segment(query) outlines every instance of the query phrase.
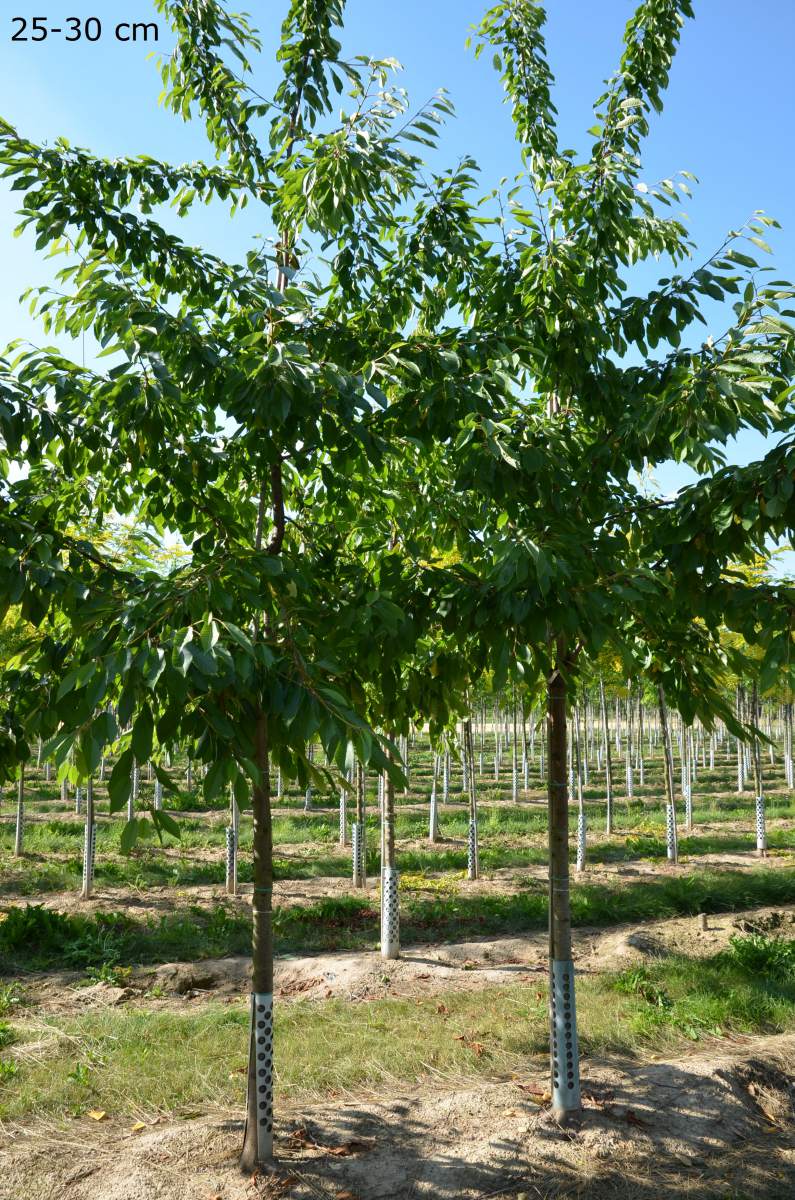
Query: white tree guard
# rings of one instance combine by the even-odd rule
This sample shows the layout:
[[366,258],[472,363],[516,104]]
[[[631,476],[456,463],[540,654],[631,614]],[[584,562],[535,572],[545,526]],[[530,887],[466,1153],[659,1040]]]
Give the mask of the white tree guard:
[[581,810],[578,813],[576,871],[581,872],[585,869],[586,855],[586,841],[587,837],[586,816],[585,811]]
[[90,896],[93,884],[95,866],[97,826],[96,821],[90,825],[86,824],[84,828],[83,863],[82,894],[84,898]]
[[158,779],[156,779],[154,789],[154,807],[156,811],[162,810],[163,804],[163,783]]
[[265,1162],[272,1158],[273,1143],[273,993],[253,993],[251,997],[252,1004],[251,1015],[254,1037],[255,1063],[258,1161]]
[[82,812],[83,795],[81,786],[77,786],[75,790],[75,814],[79,816]]
[[479,854],[477,820],[471,819],[468,826],[467,857],[468,879],[475,880],[479,878]]
[[579,1058],[576,1016],[574,968],[572,960],[553,960],[551,965],[550,996],[551,1022],[552,1104],[553,1113],[558,1114],[579,1110],[581,1102],[579,1072]]
[[45,782],[49,783],[51,779],[51,765],[49,761],[44,762],[44,778]]
[[765,812],[765,797],[759,794],[756,798],[755,808],[756,826],[756,839],[757,851],[761,856],[767,853],[766,821]]
[[399,935],[399,901],[398,897],[399,871],[395,868],[386,867],[382,872],[381,905],[381,956],[386,959],[395,959],[399,957],[400,950]]
[[347,843],[347,827],[346,802],[347,796],[346,789],[340,789],[339,806],[339,845],[344,847]]
[[429,826],[429,841],[432,843],[436,842],[439,834],[438,811],[438,804],[435,774],[430,799]]
[[234,825],[228,825],[225,831],[226,863],[226,889],[228,894],[233,895],[237,894],[237,837]]
[[692,785],[687,783],[684,790],[685,812],[685,825],[688,830],[692,829],[693,823],[693,810]]
[[131,775],[131,788],[127,805],[127,819],[132,821],[135,811],[135,804],[138,798],[139,793],[140,777],[139,767],[137,761],[133,759]]
[[674,807],[670,803],[666,805],[666,826],[667,848],[667,856],[670,861],[674,862],[678,862],[678,855],[677,834]]

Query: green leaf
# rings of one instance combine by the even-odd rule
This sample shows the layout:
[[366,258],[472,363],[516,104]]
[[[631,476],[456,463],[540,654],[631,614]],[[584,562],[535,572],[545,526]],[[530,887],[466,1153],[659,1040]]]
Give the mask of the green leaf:
[[120,853],[125,856],[130,854],[138,839],[139,835],[139,820],[134,817],[128,820],[122,830],[120,838]]
[[151,815],[156,829],[159,835],[161,830],[170,834],[177,839],[181,839],[181,831],[178,822],[169,814],[162,810],[153,809]]
[[154,725],[152,713],[148,705],[144,704],[133,726],[131,741],[132,753],[139,763],[144,763],[148,761],[152,752]]
[[108,782],[108,790],[110,801],[109,809],[111,813],[119,811],[124,807],[129,799],[132,788],[132,779],[131,775],[134,755],[131,748],[127,748],[122,753],[112,769]]

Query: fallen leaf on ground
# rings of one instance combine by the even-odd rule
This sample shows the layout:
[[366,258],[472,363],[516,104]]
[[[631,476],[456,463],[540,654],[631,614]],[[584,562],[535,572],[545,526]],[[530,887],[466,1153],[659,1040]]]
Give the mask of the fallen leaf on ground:
[[146,1128],[146,1124],[142,1121],[138,1121],[131,1126],[131,1131],[138,1132]]
[[101,1121],[107,1117],[106,1111],[102,1110],[89,1110],[87,1115],[92,1119],[96,1121]]
[[354,1139],[335,1147],[328,1147],[328,1153],[339,1157],[348,1156],[356,1153],[373,1149],[375,1144],[374,1140],[368,1142]]

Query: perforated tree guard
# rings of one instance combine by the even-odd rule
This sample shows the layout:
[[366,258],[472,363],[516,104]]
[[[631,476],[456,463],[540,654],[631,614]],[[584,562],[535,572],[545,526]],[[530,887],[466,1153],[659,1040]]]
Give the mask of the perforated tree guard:
[[138,762],[134,760],[133,762],[131,776],[131,788],[127,806],[127,820],[133,820],[135,809],[135,803],[138,797],[140,777]]
[[252,993],[252,1021],[254,1033],[258,1160],[263,1163],[272,1157],[273,1141],[273,993]]
[[667,856],[670,861],[676,862],[678,858],[677,835],[675,817],[675,813],[673,805],[669,804],[666,807],[666,826],[667,848]]
[[21,774],[17,787],[17,804],[15,834],[15,848],[14,852],[17,857],[21,856],[23,851],[24,833],[24,778]]
[[553,960],[551,967],[550,1003],[551,1017],[552,1109],[557,1114],[576,1111],[580,1108],[579,1058],[576,1019],[574,968],[571,960]]
[[366,887],[365,827],[363,823],[355,822],[351,825],[352,849],[352,870],[353,886],[358,887]]
[[429,839],[432,843],[436,841],[439,833],[438,816],[438,802],[435,781],[431,793],[430,802],[429,825]]
[[479,878],[479,857],[477,820],[470,820],[468,827],[467,858],[468,874],[469,880],[475,880]]
[[162,810],[163,804],[162,805],[163,797],[163,785],[159,779],[156,779],[154,787],[154,804],[155,810],[159,811]]
[[764,796],[760,795],[756,797],[755,807],[756,825],[756,837],[757,851],[761,854],[765,854],[767,850],[765,804]]
[[346,791],[341,788],[339,802],[339,845],[344,847],[347,843],[347,827],[346,804]]
[[587,832],[585,811],[578,811],[576,869],[580,872],[585,869],[586,855],[586,838]]
[[90,825],[86,824],[84,830],[83,855],[83,870],[82,893],[84,897],[90,896],[93,884],[95,864],[97,826],[95,822]]
[[75,792],[75,814],[79,816],[82,812],[83,795],[81,786],[77,786]]
[[381,915],[381,956],[386,959],[394,959],[399,957],[399,903],[398,896],[399,874],[398,869],[386,867],[382,872]]
[[237,840],[236,831],[233,825],[228,825],[225,831],[226,861],[226,889],[228,893],[234,895],[237,891]]

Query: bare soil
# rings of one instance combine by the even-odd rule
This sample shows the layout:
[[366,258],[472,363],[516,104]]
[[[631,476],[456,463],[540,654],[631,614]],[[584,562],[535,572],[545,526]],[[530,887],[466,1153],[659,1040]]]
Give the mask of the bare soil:
[[795,1065],[795,1036],[746,1040],[728,1050],[639,1064],[619,1060],[583,1063],[584,1111],[580,1123],[562,1130],[549,1115],[543,1083],[531,1078],[439,1088],[430,1086],[402,1089],[392,1096],[353,1096],[329,1104],[280,1109],[276,1126],[276,1170],[251,1178],[241,1174],[236,1163],[243,1131],[240,1112],[218,1110],[198,1119],[136,1127],[108,1120],[97,1123],[84,1116],[66,1125],[43,1124],[7,1131],[0,1146],[0,1199],[9,1200],[253,1200],[257,1197],[290,1197],[294,1200],[485,1200],[489,1197],[584,1197],[590,1200],[675,1200],[757,1196],[766,1200],[790,1200],[795,1192],[795,1112],[792,1076]]
[[[275,964],[275,993],[280,1001],[340,999],[357,1003],[384,997],[414,997],[450,991],[474,991],[491,986],[535,981],[546,972],[547,934],[539,930],[521,937],[494,938],[451,944],[427,944],[404,949],[399,960],[386,961],[372,951],[279,957]],[[27,974],[22,980],[27,1006],[49,1014],[68,1013],[94,1006],[145,1003],[147,1008],[177,1008],[241,996],[248,992],[249,957],[239,956],[185,963],[174,962],[134,970],[122,987],[101,983],[81,987],[86,977],[75,971]],[[579,975],[619,970],[638,962],[674,951],[695,957],[709,957],[725,946],[732,935],[749,927],[793,932],[795,906],[778,906],[710,916],[704,930],[698,917],[677,918],[599,929],[577,929],[575,936],[575,960]]]

